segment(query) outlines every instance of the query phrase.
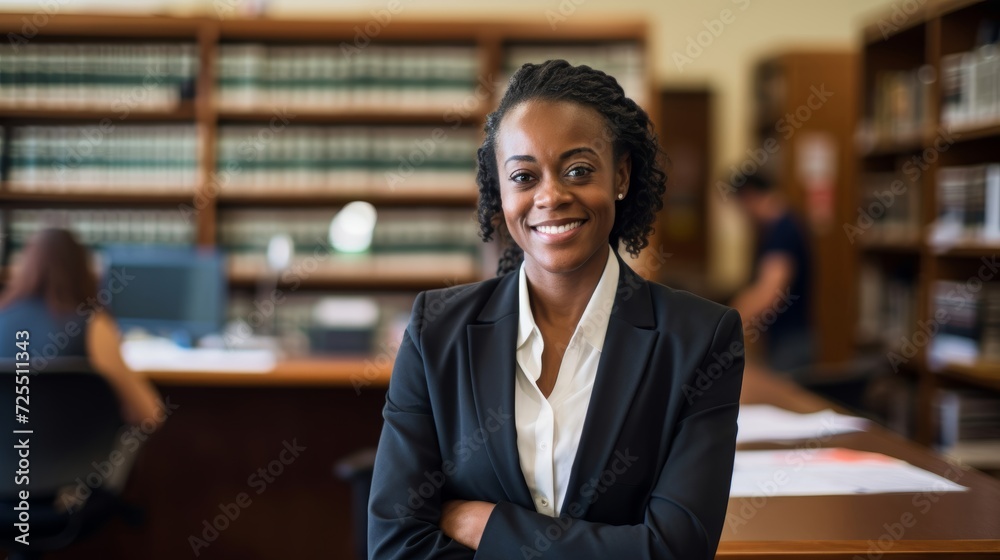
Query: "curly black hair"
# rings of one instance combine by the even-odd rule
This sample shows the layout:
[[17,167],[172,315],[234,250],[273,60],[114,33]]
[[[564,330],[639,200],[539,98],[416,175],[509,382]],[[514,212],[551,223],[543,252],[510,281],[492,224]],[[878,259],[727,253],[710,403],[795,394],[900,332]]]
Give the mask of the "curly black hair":
[[608,239],[614,249],[624,242],[626,250],[635,257],[647,245],[656,215],[662,209],[667,175],[663,168],[663,154],[647,113],[625,94],[615,78],[585,65],[574,66],[564,60],[550,60],[540,64],[525,64],[510,77],[507,90],[496,109],[486,117],[485,138],[477,153],[477,182],[479,190],[478,217],[480,236],[486,243],[498,229],[504,250],[498,263],[497,276],[514,271],[523,259],[523,252],[510,235],[503,221],[499,179],[495,153],[496,137],[499,126],[509,110],[528,100],[570,101],[594,108],[606,119],[606,141],[611,142],[615,161],[625,153],[631,156],[631,170],[629,188],[624,199],[617,202],[614,222]]

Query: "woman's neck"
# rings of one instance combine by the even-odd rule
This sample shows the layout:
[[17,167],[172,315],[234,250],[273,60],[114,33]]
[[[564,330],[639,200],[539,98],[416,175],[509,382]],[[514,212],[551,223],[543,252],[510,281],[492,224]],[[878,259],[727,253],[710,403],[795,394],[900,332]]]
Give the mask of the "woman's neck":
[[588,304],[603,274],[611,246],[605,246],[602,250],[598,250],[583,266],[576,270],[566,273],[553,273],[545,270],[525,255],[525,269],[532,313],[536,324],[559,326],[566,328],[575,328]]

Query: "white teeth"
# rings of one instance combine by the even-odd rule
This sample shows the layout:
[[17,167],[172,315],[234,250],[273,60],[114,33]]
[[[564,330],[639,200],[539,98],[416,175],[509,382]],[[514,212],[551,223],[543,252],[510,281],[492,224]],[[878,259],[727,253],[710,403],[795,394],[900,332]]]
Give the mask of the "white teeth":
[[536,228],[539,232],[547,234],[560,234],[574,229],[582,225],[582,221],[577,221],[558,226],[536,226]]

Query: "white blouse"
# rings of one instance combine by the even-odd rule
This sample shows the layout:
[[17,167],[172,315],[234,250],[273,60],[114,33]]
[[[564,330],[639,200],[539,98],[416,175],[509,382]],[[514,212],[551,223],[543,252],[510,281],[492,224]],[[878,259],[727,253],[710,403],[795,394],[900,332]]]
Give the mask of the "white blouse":
[[601,278],[571,338],[563,357],[553,390],[547,400],[536,385],[542,369],[543,340],[532,315],[524,266],[519,270],[519,317],[516,356],[515,422],[521,470],[534,501],[537,512],[554,517],[559,515],[576,454],[588,408],[619,279],[619,262],[611,249]]

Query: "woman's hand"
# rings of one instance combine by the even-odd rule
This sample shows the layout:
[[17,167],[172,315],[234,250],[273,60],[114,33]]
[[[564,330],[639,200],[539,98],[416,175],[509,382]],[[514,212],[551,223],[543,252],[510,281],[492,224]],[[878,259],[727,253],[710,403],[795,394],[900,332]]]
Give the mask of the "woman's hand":
[[443,503],[440,526],[444,534],[472,550],[477,550],[487,522],[496,504],[481,501],[451,500]]

